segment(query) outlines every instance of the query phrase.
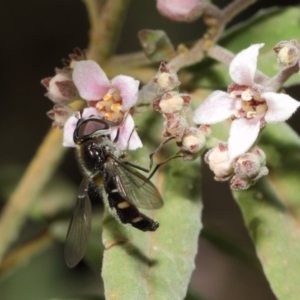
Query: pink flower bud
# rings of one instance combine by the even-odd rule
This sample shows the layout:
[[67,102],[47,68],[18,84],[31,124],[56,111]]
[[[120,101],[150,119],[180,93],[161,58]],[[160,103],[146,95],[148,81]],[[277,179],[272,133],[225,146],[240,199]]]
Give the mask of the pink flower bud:
[[258,158],[261,165],[265,166],[266,164],[266,155],[263,150],[256,146],[251,150],[251,153],[255,154]]
[[163,135],[164,137],[168,137],[172,136],[177,139],[181,139],[183,135],[188,127],[188,126],[187,122],[185,118],[179,115],[172,114],[168,114],[163,116],[167,119],[166,120],[164,123],[164,131]]
[[233,165],[235,174],[231,181],[231,188],[234,190],[243,190],[247,189],[258,181],[261,177],[266,176],[269,172],[268,168],[265,166],[266,162],[266,155],[261,149],[256,146],[250,153],[246,153],[240,156],[234,161]]
[[297,40],[293,40],[289,41],[283,41],[277,44],[273,49],[277,56],[277,60],[279,65],[285,67],[290,67],[295,66],[298,62],[299,64],[300,54],[300,48],[298,43]]
[[233,178],[231,180],[230,188],[233,190],[245,190],[249,188],[250,186],[249,180],[240,178],[239,176],[233,176]]
[[160,13],[164,16],[172,20],[180,22],[190,22],[194,21],[201,16],[205,4],[198,0],[184,0],[186,1],[178,0],[157,0],[157,8]]
[[246,153],[240,156],[234,161],[233,165],[235,174],[241,178],[244,179],[248,179],[253,181],[252,184],[256,182],[259,178],[268,174],[268,170],[265,166],[266,162],[266,158],[265,154],[261,149],[256,146],[251,152],[252,153]]
[[65,124],[68,119],[74,112],[74,110],[69,106],[62,104],[57,104],[55,105],[54,105],[53,109],[47,112],[48,117],[53,120],[52,126],[55,128],[63,128]]
[[220,181],[225,181],[229,179],[232,175],[233,171],[232,163],[230,163],[228,153],[228,147],[227,143],[218,143],[220,144],[216,147],[207,152],[204,158],[205,162],[209,164],[210,169],[214,172],[215,176],[215,180]]
[[204,147],[206,143],[206,139],[203,133],[197,128],[187,128],[182,138],[182,143],[181,141],[183,151],[184,151],[192,153],[196,153],[200,151]]
[[211,136],[212,132],[211,127],[210,125],[200,125],[199,130],[203,133],[205,137],[207,137]]
[[251,153],[246,153],[237,158],[237,159],[234,163],[234,170],[235,174],[239,176],[241,178],[255,178],[258,174],[260,170],[260,163],[259,158],[255,155]]
[[69,103],[75,100],[78,95],[77,89],[76,88],[71,78],[68,73],[60,70],[56,70],[57,74],[53,77],[49,77],[42,80],[41,83],[46,87],[48,91],[45,95],[47,97],[55,103],[62,103],[64,104]]

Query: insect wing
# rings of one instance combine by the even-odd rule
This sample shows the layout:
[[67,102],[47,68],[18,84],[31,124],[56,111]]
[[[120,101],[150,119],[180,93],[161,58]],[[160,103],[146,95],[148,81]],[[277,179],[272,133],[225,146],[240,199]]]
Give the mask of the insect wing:
[[148,178],[143,175],[132,167],[121,161],[115,158],[109,160],[111,170],[114,169],[113,173],[115,182],[120,193],[127,201],[140,208],[149,209],[154,209],[162,207],[163,203],[162,199],[157,189]]
[[85,254],[90,233],[91,227],[91,203],[88,194],[88,186],[87,181],[83,180],[79,188],[78,196],[76,205],[71,222],[70,223],[65,244],[64,255],[65,253],[65,260],[69,268],[76,266]]

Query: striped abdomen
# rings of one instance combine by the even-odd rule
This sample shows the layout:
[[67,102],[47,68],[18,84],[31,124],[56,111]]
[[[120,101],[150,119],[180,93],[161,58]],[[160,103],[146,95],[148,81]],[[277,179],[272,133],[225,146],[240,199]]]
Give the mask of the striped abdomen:
[[125,224],[129,223],[134,227],[140,230],[145,231],[154,231],[158,228],[159,224],[158,222],[151,219],[145,215],[141,213],[135,206],[131,204],[121,196],[114,181],[113,176],[105,182],[104,187],[107,194],[107,198],[109,207],[112,212],[121,222]]

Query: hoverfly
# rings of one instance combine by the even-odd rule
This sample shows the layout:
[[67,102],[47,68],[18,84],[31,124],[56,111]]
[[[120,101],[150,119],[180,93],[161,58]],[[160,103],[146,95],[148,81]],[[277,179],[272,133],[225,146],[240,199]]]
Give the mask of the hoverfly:
[[153,220],[140,212],[138,208],[147,209],[155,209],[159,208],[164,204],[158,191],[148,178],[141,174],[137,169],[147,170],[124,160],[124,152],[116,146],[116,141],[118,134],[114,142],[110,138],[110,131],[114,123],[95,116],[91,116],[86,119],[80,118],[77,123],[74,133],[73,138],[76,145],[76,155],[83,177],[83,179],[79,189],[77,201],[73,216],[68,229],[65,247],[65,259],[68,266],[75,267],[85,254],[91,227],[91,207],[90,196],[96,193],[98,199],[100,196],[116,219],[125,224],[129,224],[138,229],[144,231],[155,231],[159,225],[158,221]]

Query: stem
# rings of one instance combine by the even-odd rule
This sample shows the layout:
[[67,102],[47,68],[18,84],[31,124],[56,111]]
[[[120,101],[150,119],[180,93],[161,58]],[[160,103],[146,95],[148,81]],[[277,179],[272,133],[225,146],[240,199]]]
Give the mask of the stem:
[[117,55],[109,59],[105,65],[105,66],[112,67],[116,67],[120,66],[128,68],[136,67],[145,66],[153,64],[153,62],[148,58],[146,56],[144,52],[134,52],[136,53],[132,53]]
[[[0,220],[0,262],[13,241],[17,238],[21,227],[27,215],[28,211],[44,187],[51,178],[54,172],[62,159],[66,149],[62,147],[62,131],[55,129],[51,129],[48,133],[28,167],[14,192],[3,210]],[[103,20],[98,20],[99,14],[98,12],[102,2],[98,0],[86,0],[91,20],[91,29],[93,40],[88,51],[89,58],[100,61],[107,57],[116,46],[114,44],[116,41],[122,26],[120,20],[124,20],[125,8],[131,0],[108,0],[100,15]],[[80,110],[84,102],[75,102],[73,106],[74,110]],[[95,15],[94,8],[97,12],[97,19]],[[96,38],[95,34],[99,34]]]
[[229,66],[235,55],[230,51],[223,47],[218,45],[213,45],[207,52],[208,56],[228,66]]
[[267,85],[272,87],[272,90],[276,91],[280,89],[280,88],[284,83],[287,79],[295,73],[299,72],[299,66],[297,63],[295,66],[286,68],[282,70],[276,75],[272,78],[270,80]]
[[224,24],[227,23],[233,19],[236,15],[245,9],[249,6],[258,1],[256,0],[236,0],[232,2],[229,5],[223,9],[222,14],[222,21]]
[[189,50],[185,48],[181,51],[180,50],[181,53],[171,60],[170,61],[167,65],[168,68],[172,70],[177,72],[178,71],[182,68],[196,63],[202,60],[203,56],[204,56],[203,52],[204,44],[204,40],[202,39],[195,44],[191,50]]
[[[89,49],[87,55],[89,59],[95,60],[100,63],[104,61],[109,57],[115,52],[126,15],[131,0],[108,0],[100,12],[100,5],[96,5],[98,1],[93,0],[95,1],[91,3],[94,4],[94,10],[89,7],[89,11],[97,10],[97,17],[93,16],[95,15],[94,11],[91,16],[91,20],[90,41]],[[92,0],[89,0],[88,3]]]

